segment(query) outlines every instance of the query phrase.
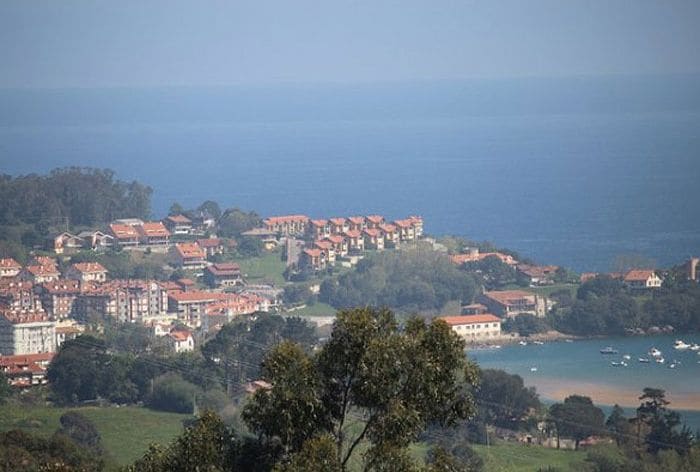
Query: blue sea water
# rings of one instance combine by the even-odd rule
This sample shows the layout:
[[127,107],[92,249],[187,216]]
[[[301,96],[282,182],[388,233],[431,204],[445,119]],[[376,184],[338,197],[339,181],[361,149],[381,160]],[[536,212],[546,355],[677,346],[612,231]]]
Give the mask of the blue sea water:
[[0,171],[11,174],[43,173],[55,167],[73,165],[113,168],[120,178],[140,180],[154,187],[153,212],[161,217],[173,201],[190,207],[209,199],[263,214],[304,213],[314,217],[377,213],[393,217],[422,214],[429,234],[454,234],[497,243],[543,263],[563,264],[578,270],[609,270],[616,255],[639,254],[655,259],[659,265],[675,264],[700,251],[700,221],[697,200],[700,171],[700,81],[695,77],[634,79],[485,81],[349,86],[294,86],[266,88],[51,90],[0,90]]

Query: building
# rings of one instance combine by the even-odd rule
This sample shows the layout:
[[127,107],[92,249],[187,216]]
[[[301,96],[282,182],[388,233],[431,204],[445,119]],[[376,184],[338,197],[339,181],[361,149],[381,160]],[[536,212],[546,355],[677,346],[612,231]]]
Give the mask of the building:
[[700,265],[700,258],[692,257],[687,261],[685,265],[687,276],[689,280],[696,281],[700,280],[700,271],[698,271],[698,265]]
[[316,220],[310,220],[309,225],[307,225],[307,238],[311,240],[320,240],[325,238],[331,235],[331,229],[330,224],[327,220],[323,219],[318,219]]
[[462,306],[462,315],[473,315],[488,314],[488,307],[482,304],[477,303],[473,304]]
[[[396,226],[392,224],[385,224],[383,223],[378,226],[378,228],[382,233],[384,237],[384,248],[395,248],[399,245],[400,239],[399,232]],[[372,227],[368,229],[373,229]]]
[[438,318],[448,324],[456,334],[469,343],[474,343],[495,340],[501,338],[501,319],[491,314],[480,314],[478,315],[445,316]]
[[383,216],[377,215],[370,215],[365,218],[365,227],[369,229],[375,229],[379,228],[380,225],[384,224],[385,220]]
[[74,305],[75,301],[81,292],[81,282],[77,280],[63,279],[53,281],[44,283],[36,287],[36,291],[40,298],[42,306],[51,319],[55,320],[69,318],[73,313]]
[[57,324],[55,328],[56,338],[56,348],[58,349],[64,342],[75,339],[84,331],[84,327],[73,322],[62,322]]
[[4,310],[0,313],[0,355],[19,355],[55,352],[56,348],[55,322],[50,320],[47,314],[43,311],[28,311],[24,310],[20,311]]
[[174,235],[189,235],[192,231],[192,221],[184,215],[171,215],[164,219],[163,222],[166,228]]
[[520,290],[507,290],[505,291],[495,291],[485,292],[480,298],[481,303],[487,306],[490,312],[502,317],[512,317],[524,314],[530,314],[534,316],[541,317],[545,316],[548,309],[548,303],[547,299],[536,294]]
[[140,243],[144,245],[153,246],[165,246],[169,245],[170,239],[170,233],[162,222],[144,222],[143,224],[135,227],[139,234]]
[[231,287],[242,285],[244,284],[239,265],[235,263],[214,263],[205,269],[203,277],[205,283],[212,288]]
[[[219,238],[205,238],[203,239],[198,239],[196,242],[199,247],[204,251],[207,258],[222,254],[225,252],[225,248],[224,241]],[[235,241],[229,239],[229,245],[232,241],[235,245]]]
[[0,307],[17,311],[26,310],[42,310],[42,305],[40,299],[36,294],[34,284],[30,281],[24,281],[17,278],[0,279]]
[[205,210],[200,210],[195,213],[192,217],[192,230],[191,234],[202,235],[216,226],[216,218],[207,211]]
[[91,249],[97,251],[104,250],[113,247],[115,240],[114,236],[98,231],[83,231],[77,235],[84,241],[84,248]]
[[57,254],[61,254],[75,252],[80,249],[85,245],[85,241],[80,237],[67,232],[63,232],[50,238],[50,249],[54,251]]
[[413,215],[408,217],[408,219],[412,224],[414,229],[415,237],[420,239],[423,235],[424,224],[423,220],[424,219],[420,216]]
[[169,332],[166,338],[168,342],[168,345],[174,353],[189,352],[194,351],[194,339],[191,332],[189,330],[179,329],[174,329]]
[[654,270],[640,269],[632,269],[625,274],[623,278],[624,283],[631,289],[636,290],[649,290],[661,287],[663,280],[656,274]]
[[349,230],[349,223],[346,218],[340,217],[336,217],[329,220],[330,231],[332,235],[337,234],[341,235],[342,234]]
[[416,239],[414,226],[413,221],[408,219],[399,220],[393,221],[398,231],[399,237],[400,242],[411,242]]
[[147,319],[161,315],[168,311],[168,290],[162,287],[160,283],[148,280],[114,280],[103,284],[94,283],[83,285],[81,292],[74,302],[74,313],[77,318],[85,320],[93,316],[110,317],[122,322],[142,322]]
[[385,241],[384,236],[380,229],[364,229],[362,233],[364,238],[364,245],[366,249],[379,250],[383,250]]
[[122,247],[125,248],[135,247],[139,245],[140,239],[140,233],[134,228],[136,227],[127,224],[117,223],[111,223],[109,227],[110,232],[117,244]]
[[180,291],[173,291],[168,293],[168,311],[177,314],[177,319],[194,328],[200,327],[205,316],[208,306],[215,303],[225,301],[227,294],[193,290],[188,292]]
[[206,254],[197,243],[184,242],[180,243],[176,243],[171,251],[175,264],[179,267],[190,270],[201,270],[207,266]]
[[503,263],[511,266],[515,266],[519,263],[512,256],[499,252],[489,252],[481,253],[478,248],[469,248],[467,252],[463,254],[458,254],[450,256],[451,261],[456,265],[460,265],[471,262],[479,262],[490,257],[496,257]]
[[272,250],[276,248],[278,244],[277,233],[276,233],[265,228],[256,228],[243,232],[240,236],[254,238],[260,240],[265,250]]
[[12,355],[0,355],[0,370],[5,376],[12,387],[24,388],[41,385],[45,385],[47,381],[46,375],[47,369],[55,353],[40,353],[38,354]]
[[320,249],[316,248],[307,248],[302,251],[299,264],[301,268],[305,269],[318,270],[322,270],[326,268],[327,262],[326,257],[326,253]]
[[553,265],[541,266],[522,264],[517,266],[517,272],[527,280],[531,286],[554,284],[554,277],[559,267]]
[[56,266],[48,265],[28,265],[21,271],[20,276],[23,280],[30,281],[36,284],[53,281],[59,279],[61,274]]
[[317,249],[324,253],[323,257],[327,264],[335,264],[336,260],[336,256],[334,246],[330,241],[326,240],[320,241],[315,241],[313,247],[315,249]]
[[77,263],[73,264],[66,270],[64,274],[66,278],[83,282],[106,282],[108,271],[100,263],[94,262],[86,262],[84,263]]
[[362,234],[359,230],[348,230],[343,234],[347,241],[349,253],[350,252],[356,253],[364,251],[364,238]]
[[277,216],[265,218],[263,221],[263,225],[265,229],[276,234],[286,235],[304,235],[306,231],[306,227],[311,219],[304,215],[287,215],[285,216]]
[[339,257],[343,257],[347,255],[349,249],[348,244],[348,240],[344,236],[335,234],[337,235],[332,235],[325,239],[325,241],[329,241],[333,246],[336,255],[336,259]]
[[362,216],[352,216],[347,218],[348,230],[353,231],[357,231],[362,232],[366,227],[365,218]]
[[11,277],[16,277],[21,272],[22,266],[16,261],[12,258],[0,258],[0,278]]

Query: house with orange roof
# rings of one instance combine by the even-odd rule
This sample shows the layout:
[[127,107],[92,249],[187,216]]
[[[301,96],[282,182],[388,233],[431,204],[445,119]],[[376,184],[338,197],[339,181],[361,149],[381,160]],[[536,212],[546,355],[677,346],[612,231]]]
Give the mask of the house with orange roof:
[[362,232],[366,227],[365,218],[362,216],[352,216],[347,218],[348,228],[349,230]]
[[424,225],[423,218],[420,216],[413,215],[408,217],[408,219],[411,223],[413,226],[416,239],[417,238],[421,238],[423,235],[423,231]]
[[174,263],[179,267],[190,270],[200,270],[207,267],[206,254],[197,243],[189,242],[181,242],[175,244],[171,250],[171,253]]
[[307,237],[312,240],[318,240],[322,239],[331,235],[331,229],[330,224],[328,220],[322,219],[315,219],[309,221],[309,225],[307,227]]
[[173,352],[177,354],[184,352],[190,352],[194,351],[194,339],[191,332],[189,330],[181,329],[173,329],[167,336],[168,345]]
[[47,384],[46,372],[49,365],[55,354],[52,352],[48,353],[29,354],[19,355],[0,355],[0,372],[2,372],[12,387],[23,388]]
[[355,253],[359,252],[364,251],[364,238],[359,230],[348,230],[343,233],[343,236],[346,238],[349,252],[353,252]]
[[52,319],[64,319],[72,316],[75,301],[81,292],[81,282],[77,280],[63,279],[59,279],[54,281],[42,283],[36,287],[36,292],[40,298],[42,307]]
[[554,283],[554,277],[559,267],[554,265],[541,266],[524,264],[517,265],[517,272],[527,280],[531,286],[539,285],[548,285]]
[[167,217],[162,222],[172,235],[186,235],[191,234],[192,230],[192,222],[189,218],[184,215],[179,214],[177,215],[171,215]]
[[502,317],[514,317],[523,314],[529,314],[539,317],[544,317],[551,306],[549,300],[534,293],[521,290],[504,290],[502,291],[492,291],[484,292],[479,298],[481,303],[487,306],[490,312]]
[[321,249],[315,248],[307,248],[302,251],[300,258],[300,267],[305,268],[309,268],[313,270],[322,270],[326,268],[327,262],[325,258],[325,253]]
[[499,252],[486,252],[484,253],[480,252],[478,248],[469,248],[467,253],[451,255],[450,259],[454,264],[459,265],[471,262],[479,262],[491,257],[497,257],[501,262],[513,267],[514,266],[518,265],[518,261],[516,260],[510,255]]
[[633,269],[624,274],[623,281],[630,289],[637,290],[650,290],[662,287],[663,280],[658,276],[654,270],[648,269]]
[[383,233],[384,237],[384,248],[394,248],[398,246],[400,241],[399,233],[397,227],[392,224],[383,224],[378,225],[378,229]]
[[335,248],[331,242],[327,240],[323,240],[319,241],[314,241],[313,247],[320,250],[325,253],[325,258],[328,264],[335,264],[336,260]]
[[145,222],[141,225],[135,227],[139,234],[141,244],[151,246],[167,246],[169,243],[171,234],[162,222]]
[[[207,257],[212,257],[216,255],[223,254],[225,251],[225,243],[223,239],[217,238],[203,238],[196,241],[196,242],[205,253]],[[234,240],[226,240],[226,246],[231,247],[235,247],[236,243]]]
[[337,257],[345,257],[348,253],[349,248],[348,245],[348,240],[344,236],[335,234],[330,236],[325,239],[325,241],[329,241],[332,244]]
[[24,281],[18,278],[0,278],[0,306],[14,310],[39,310],[43,308],[39,297],[36,293],[34,285],[31,281]]
[[108,270],[98,262],[86,262],[84,263],[76,263],[67,268],[64,274],[66,278],[83,282],[106,282]]
[[61,274],[56,266],[46,265],[29,265],[24,267],[20,273],[20,278],[26,281],[30,281],[35,284],[39,284],[52,281],[59,279]]
[[129,279],[131,280],[114,280],[104,283],[85,283],[81,285],[81,292],[74,303],[74,312],[77,319],[87,319],[91,316],[97,315],[116,319],[121,322],[143,322],[144,319],[159,316],[168,311],[168,290],[157,281]]
[[501,330],[501,319],[493,314],[480,314],[476,315],[467,315],[445,316],[436,319],[443,321],[449,325],[455,333],[468,343],[475,343],[496,340],[502,337]]
[[81,325],[72,320],[66,320],[61,322],[57,322],[55,329],[56,337],[56,348],[58,349],[65,342],[74,339],[83,333],[85,328]]
[[380,229],[363,229],[362,233],[364,240],[364,245],[366,249],[379,250],[383,250],[385,241],[384,236]]
[[331,235],[338,234],[343,234],[349,229],[349,225],[347,219],[343,217],[336,217],[334,218],[330,218],[329,223],[330,227]]
[[187,292],[181,291],[172,291],[167,293],[168,301],[168,311],[172,313],[176,313],[178,319],[192,327],[197,327],[201,326],[203,318],[206,314],[207,307],[210,305],[223,302],[227,299],[227,294],[210,292],[197,290]]
[[385,220],[383,216],[377,215],[370,215],[365,218],[365,222],[366,228],[370,229],[374,229],[379,228],[379,226],[385,223]]
[[119,246],[126,248],[138,246],[140,241],[140,235],[135,227],[127,224],[119,223],[113,223],[109,225],[109,231]]
[[0,355],[19,355],[56,352],[55,324],[43,310],[24,310],[18,311],[5,309],[0,312]]
[[63,233],[49,237],[49,247],[46,249],[52,250],[57,254],[72,253],[80,249],[85,245],[85,241],[80,237],[67,232],[61,232]]
[[310,219],[307,215],[286,215],[284,216],[276,216],[265,218],[263,221],[264,228],[269,231],[286,236],[289,235],[304,235]]
[[209,286],[214,288],[241,286],[244,284],[239,264],[233,263],[214,263],[205,269],[203,277],[205,283]]
[[16,277],[21,271],[22,267],[17,261],[12,258],[0,258],[0,278],[8,277]]
[[402,242],[410,242],[415,241],[416,237],[414,224],[411,220],[407,219],[393,221],[397,228],[399,235],[399,240]]
[[115,240],[114,236],[100,231],[82,231],[78,235],[84,242],[84,247],[90,249],[98,251],[113,247]]

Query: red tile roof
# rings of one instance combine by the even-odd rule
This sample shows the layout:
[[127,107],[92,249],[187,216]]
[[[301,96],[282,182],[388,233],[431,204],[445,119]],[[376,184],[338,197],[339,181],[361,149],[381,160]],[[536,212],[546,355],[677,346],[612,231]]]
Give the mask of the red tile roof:
[[191,224],[191,220],[184,215],[179,214],[177,215],[172,215],[167,217],[166,220],[168,220],[174,223],[179,224]]
[[311,220],[310,224],[311,223],[313,226],[320,227],[325,227],[323,226],[327,225],[328,221],[324,219],[317,219],[315,220]]
[[214,263],[206,269],[212,274],[216,276],[236,275],[240,273],[240,268],[238,264],[234,263]]
[[396,232],[396,227],[392,224],[380,224],[379,227],[384,233],[392,233]]
[[204,239],[199,239],[197,240],[197,244],[202,248],[216,248],[222,245],[222,240],[219,238],[206,238]]
[[179,303],[182,302],[212,302],[226,298],[226,294],[201,291],[191,291],[187,292],[179,291],[173,291],[168,293],[168,298],[171,298]]
[[494,315],[490,314],[481,314],[479,315],[466,315],[446,316],[440,317],[437,319],[444,321],[451,326],[472,324],[481,323],[501,322],[501,319]]
[[516,304],[520,301],[524,299],[533,299],[535,296],[535,294],[530,292],[519,290],[506,290],[504,291],[495,291],[485,292],[484,295],[485,296],[504,305],[509,305]]
[[169,336],[178,342],[184,342],[188,340],[188,339],[192,337],[192,335],[189,331],[183,330],[174,330],[169,333]]
[[37,276],[57,276],[61,274],[55,266],[35,265],[30,265],[25,268],[30,274]]
[[365,229],[363,232],[369,236],[375,238],[380,237],[381,235],[380,231],[377,229]]
[[8,321],[13,324],[19,324],[50,321],[46,312],[33,310],[29,311],[21,310],[23,311],[3,310],[0,314],[2,316]]
[[182,258],[190,258],[205,259],[206,255],[197,243],[176,243],[175,247],[177,251]]
[[624,277],[624,280],[629,282],[632,281],[646,281],[655,275],[655,270],[638,269],[634,269],[627,272]]
[[304,253],[311,257],[320,257],[321,253],[322,252],[318,249],[304,249],[303,252]]
[[269,217],[263,220],[264,223],[272,225],[273,224],[281,224],[295,222],[305,222],[309,220],[309,217],[304,215],[285,215],[283,216],[275,216]]
[[346,220],[345,218],[341,217],[335,217],[337,218],[332,218],[330,219],[330,223],[337,226],[342,226],[345,224]]
[[331,235],[326,238],[326,240],[330,241],[335,244],[341,244],[346,239],[342,236],[338,235]]
[[147,237],[166,237],[170,236],[170,233],[164,225],[160,222],[146,222],[139,226],[137,228],[140,234]]
[[21,265],[16,261],[12,258],[4,258],[0,259],[0,268],[7,269],[21,269]]
[[62,279],[63,280],[58,280],[41,284],[41,287],[49,293],[52,294],[76,294],[80,292],[81,288],[80,281],[76,280],[72,280]]
[[113,223],[109,226],[111,231],[117,239],[129,239],[138,238],[139,234],[137,230],[133,227],[129,225]]
[[413,226],[413,222],[410,220],[395,220],[394,223],[397,226],[403,228],[409,228]]
[[96,262],[86,262],[84,263],[76,263],[71,266],[79,272],[84,273],[89,273],[108,272],[100,263]]
[[363,216],[353,216],[348,218],[348,220],[353,224],[357,225],[361,225],[364,223],[365,219]]
[[356,230],[349,230],[344,233],[347,237],[352,238],[360,238],[361,236],[361,235],[360,231]]
[[333,245],[330,241],[324,240],[318,241],[318,240],[314,242],[314,246],[320,249],[327,250],[332,249]]
[[384,217],[379,215],[371,215],[366,217],[366,220],[374,224],[379,224],[383,222],[384,221]]

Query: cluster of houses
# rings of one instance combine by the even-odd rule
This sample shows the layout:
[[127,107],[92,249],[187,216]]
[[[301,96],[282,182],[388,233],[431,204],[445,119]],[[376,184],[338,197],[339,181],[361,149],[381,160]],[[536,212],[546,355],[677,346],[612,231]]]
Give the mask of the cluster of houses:
[[[403,244],[412,243],[423,237],[423,219],[418,216],[409,216],[408,218],[390,221],[379,215],[342,217],[326,219],[312,219],[305,215],[271,216],[263,220],[263,227],[255,231],[256,235],[269,241],[273,234],[287,239],[288,245],[297,238],[303,243],[300,252],[288,250],[288,263],[296,265],[299,269],[322,270],[342,259],[354,260],[367,250],[380,250],[396,248]],[[253,236],[252,231],[243,234]]]
[[[655,270],[649,269],[632,269],[623,273],[617,272],[606,274],[612,278],[623,281],[629,289],[637,291],[645,291],[659,288],[663,285],[663,280]],[[583,273],[580,277],[581,284],[604,274],[596,273]]]
[[54,257],[36,256],[24,266],[9,258],[0,259],[0,367],[14,385],[29,386],[42,383],[46,365],[62,343],[79,335],[88,321],[109,318],[125,323],[138,323],[151,327],[154,336],[163,336],[173,352],[193,351],[196,337],[206,335],[237,316],[268,310],[272,301],[259,293],[246,291],[244,286],[239,292],[226,292],[220,289],[244,284],[239,267],[232,263],[213,263],[206,266],[203,280],[213,289],[199,289],[191,279],[172,281],[110,279],[108,272],[101,264],[93,262],[75,263],[61,269]]

